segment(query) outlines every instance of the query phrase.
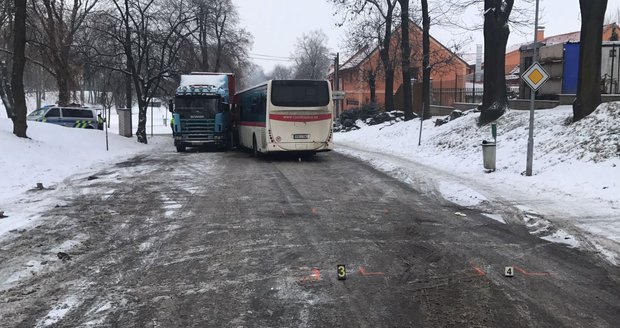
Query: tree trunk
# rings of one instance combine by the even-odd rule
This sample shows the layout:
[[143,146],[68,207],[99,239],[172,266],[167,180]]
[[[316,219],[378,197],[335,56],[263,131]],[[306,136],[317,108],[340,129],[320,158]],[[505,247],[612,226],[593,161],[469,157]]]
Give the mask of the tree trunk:
[[388,8],[387,12],[386,19],[385,33],[383,43],[383,48],[380,53],[385,72],[385,110],[394,110],[393,91],[394,68],[390,60],[390,49],[392,32],[391,29],[392,24],[393,12],[395,6],[395,2],[394,4],[388,4]]
[[375,103],[376,105],[376,75],[373,71],[369,71],[368,74],[368,81],[370,92],[370,99],[371,103]]
[[423,20],[423,81],[422,88],[423,86],[422,97],[423,105],[421,119],[430,119],[430,101],[431,103],[430,94],[431,83],[430,48],[430,19],[428,11],[428,4],[426,0],[421,1],[422,6]]
[[147,107],[148,103],[139,95],[138,100],[139,109],[138,126],[136,132],[137,141],[141,143],[147,144],[148,143],[146,131],[147,111]]
[[600,87],[601,77],[601,59],[602,51],[601,47],[602,37],[602,28],[604,21],[607,4],[607,0],[600,0],[596,1],[588,0],[580,0],[581,18],[582,23],[578,77],[577,96],[573,104],[573,122],[580,120],[593,112],[601,102],[601,91]]
[[58,106],[68,106],[71,102],[71,93],[69,89],[69,82],[70,78],[68,70],[63,68],[59,68],[56,72],[56,78],[58,89]]
[[508,19],[515,0],[505,0],[506,5],[503,5],[501,0],[485,0],[484,39],[484,83],[483,100],[482,104],[479,108],[481,112],[479,124],[483,125],[494,121],[503,115],[508,105],[508,99],[506,90],[505,71],[505,54],[508,37],[510,33],[508,25]]
[[132,80],[130,75],[126,75],[125,80],[125,108],[131,109],[132,107]]
[[15,13],[14,28],[13,27],[14,38],[13,63],[11,85],[14,100],[13,132],[17,137],[28,138],[26,133],[27,127],[26,118],[27,112],[23,80],[25,61],[26,29],[26,0],[14,0]]
[[7,67],[5,61],[0,61],[0,70],[1,74],[0,79],[0,97],[7,113],[7,117],[11,119],[15,117],[14,108],[14,100],[11,88],[9,81],[9,75]]
[[[405,120],[410,120],[414,118],[412,103],[411,73],[410,70],[410,60],[411,52],[409,38],[409,0],[399,0],[401,9],[401,43],[402,65],[404,108],[403,108]],[[427,0],[422,0],[423,7]]]

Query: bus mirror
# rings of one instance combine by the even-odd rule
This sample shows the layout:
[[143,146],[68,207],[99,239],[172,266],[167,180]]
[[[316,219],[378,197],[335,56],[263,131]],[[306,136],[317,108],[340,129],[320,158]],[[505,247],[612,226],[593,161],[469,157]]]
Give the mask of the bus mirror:
[[174,103],[173,99],[170,99],[168,102],[168,108],[170,112],[173,112],[174,110]]

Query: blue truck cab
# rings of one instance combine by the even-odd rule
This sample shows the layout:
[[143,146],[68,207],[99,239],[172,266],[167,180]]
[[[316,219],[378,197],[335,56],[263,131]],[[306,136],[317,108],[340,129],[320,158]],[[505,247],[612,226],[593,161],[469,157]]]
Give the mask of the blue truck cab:
[[192,73],[188,75],[182,75],[180,85],[177,89],[174,98],[169,105],[174,121],[172,128],[174,144],[178,152],[183,152],[188,147],[194,147],[213,146],[217,148],[225,148],[231,145],[232,139],[232,122],[231,103],[234,90],[234,75],[227,73]]

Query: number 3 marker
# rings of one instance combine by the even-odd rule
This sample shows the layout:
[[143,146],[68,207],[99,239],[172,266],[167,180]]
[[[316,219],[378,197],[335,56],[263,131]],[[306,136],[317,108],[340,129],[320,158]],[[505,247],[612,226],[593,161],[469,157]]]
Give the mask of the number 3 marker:
[[345,265],[337,265],[337,268],[338,280],[346,280],[346,270]]

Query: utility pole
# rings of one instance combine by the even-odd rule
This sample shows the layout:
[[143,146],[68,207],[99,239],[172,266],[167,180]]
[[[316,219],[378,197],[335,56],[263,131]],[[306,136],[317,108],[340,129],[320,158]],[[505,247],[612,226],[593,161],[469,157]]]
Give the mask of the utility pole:
[[[533,133],[534,127],[534,118],[535,102],[536,90],[532,89],[530,99],[530,111],[529,132],[527,153],[526,176],[532,176],[533,155],[534,139]],[[535,23],[534,43],[533,64],[537,63],[538,57],[538,24],[539,4],[539,0],[536,0]]]
[[[334,65],[335,70],[334,71],[334,90],[338,91],[340,90],[339,81],[339,53],[336,53]],[[335,103],[335,116],[339,118],[340,110],[339,106],[341,100],[336,100]]]

